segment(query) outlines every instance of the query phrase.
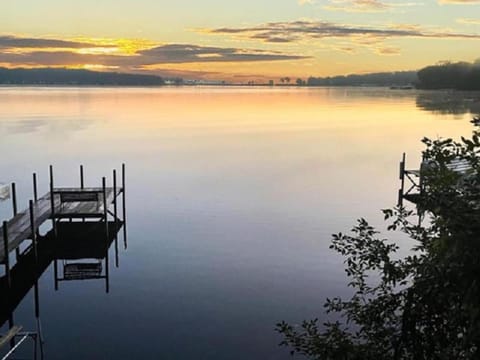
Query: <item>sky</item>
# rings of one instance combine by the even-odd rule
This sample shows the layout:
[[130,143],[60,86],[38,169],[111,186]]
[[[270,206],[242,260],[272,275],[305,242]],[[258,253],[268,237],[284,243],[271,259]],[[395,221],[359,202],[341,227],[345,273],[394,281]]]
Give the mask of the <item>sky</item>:
[[79,1],[57,0],[3,0],[0,7],[0,67],[61,67],[124,72],[149,73],[172,77],[219,80],[238,82],[276,80],[285,76],[293,79],[314,76],[328,76],[387,71],[415,70],[443,61],[473,61],[480,58],[480,0],[246,0],[236,1],[214,0],[85,0]]

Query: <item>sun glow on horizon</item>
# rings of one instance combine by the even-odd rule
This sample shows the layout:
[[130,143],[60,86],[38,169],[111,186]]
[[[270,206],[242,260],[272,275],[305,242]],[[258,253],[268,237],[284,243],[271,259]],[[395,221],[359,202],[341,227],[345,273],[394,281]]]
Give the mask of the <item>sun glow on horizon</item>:
[[[160,75],[215,80],[278,79],[282,77],[336,76],[357,73],[416,70],[443,60],[458,61],[474,61],[479,55],[476,50],[480,41],[480,20],[472,16],[480,7],[476,2],[442,2],[431,0],[421,3],[406,3],[399,0],[367,2],[326,0],[322,1],[279,0],[275,2],[246,0],[241,5],[219,2],[213,10],[192,0],[186,0],[181,4],[167,4],[140,0],[136,3],[120,4],[112,0],[97,1],[89,0],[73,4],[61,4],[63,12],[56,8],[57,0],[46,0],[41,4],[32,0],[22,0],[30,5],[25,7],[9,4],[0,15],[3,34],[0,32],[0,63],[11,68],[63,67],[68,68],[115,69],[121,72],[142,72]],[[51,21],[45,23],[46,13]]]

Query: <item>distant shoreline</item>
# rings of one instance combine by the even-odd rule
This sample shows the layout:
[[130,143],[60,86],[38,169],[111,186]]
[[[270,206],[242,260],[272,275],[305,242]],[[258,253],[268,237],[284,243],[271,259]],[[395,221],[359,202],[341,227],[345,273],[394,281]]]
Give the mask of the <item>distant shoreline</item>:
[[0,67],[0,86],[53,87],[129,87],[146,88],[167,86],[172,87],[182,86],[187,87],[209,86],[222,87],[291,88],[313,88],[356,87],[361,88],[378,87],[389,88],[397,91],[422,90],[443,90],[480,91],[480,61],[473,63],[460,62],[456,63],[444,63],[426,67],[418,71],[399,71],[343,75],[327,77],[315,77],[311,76],[306,79],[285,77],[268,80],[264,78],[260,81],[251,80],[240,83],[232,83],[225,80],[205,80],[185,79],[178,77],[164,77],[157,75],[132,73],[104,72],[81,69],[53,68],[37,68],[33,69],[19,68],[12,69]]
[[116,88],[120,89],[125,88],[134,88],[139,89],[144,88],[148,89],[177,88],[250,88],[273,89],[293,89],[338,88],[375,89],[373,88],[388,90],[395,92],[440,92],[463,93],[480,93],[480,90],[463,90],[450,88],[436,89],[429,89],[410,87],[412,88],[399,88],[383,85],[304,85],[300,86],[292,84],[291,85],[248,84],[190,84],[172,85],[168,84],[164,85],[124,85],[108,84],[104,85],[98,84],[0,84],[0,89],[4,88],[68,88],[72,89],[79,88],[97,88],[99,89]]

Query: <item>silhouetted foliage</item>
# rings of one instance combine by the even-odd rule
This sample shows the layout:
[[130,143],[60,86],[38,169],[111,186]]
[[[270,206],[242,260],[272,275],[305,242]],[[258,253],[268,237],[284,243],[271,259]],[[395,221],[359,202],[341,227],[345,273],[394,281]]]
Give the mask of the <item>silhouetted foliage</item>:
[[307,86],[393,86],[391,85],[400,86],[404,86],[416,83],[418,80],[416,71],[402,71],[398,72],[388,72],[364,74],[363,75],[355,74],[344,76],[326,77],[322,78],[310,77],[307,81]]
[[478,61],[474,63],[462,62],[452,63],[448,62],[424,68],[418,72],[418,76],[419,80],[418,87],[424,89],[446,89],[469,90],[480,90],[480,65]]
[[[416,245],[409,256],[402,258],[397,255],[398,245],[383,238],[366,220],[360,219],[350,234],[334,234],[331,247],[345,257],[346,272],[350,281],[348,285],[354,290],[353,296],[346,300],[339,298],[327,299],[325,305],[326,312],[340,315],[341,320],[319,324],[318,320],[306,321],[298,327],[282,322],[277,325],[277,329],[284,337],[282,344],[312,359],[376,359],[480,359],[480,226],[478,222],[480,215],[480,134],[475,131],[471,139],[463,138],[459,143],[451,139],[423,140],[426,146],[424,153],[426,166],[422,177],[425,189],[420,206],[428,211],[429,217],[426,225],[420,225],[414,212],[401,208],[383,210],[390,231],[401,231],[415,241]],[[448,165],[455,159],[465,161],[471,168],[463,174],[450,170]]]
[[297,78],[296,82],[297,86],[304,86],[306,85],[306,81],[300,78]]
[[164,85],[164,80],[160,76],[137,74],[130,74],[111,72],[101,72],[78,69],[55,69],[51,68],[33,69],[14,69],[0,68],[0,84],[27,85],[109,85],[132,86],[151,86]]

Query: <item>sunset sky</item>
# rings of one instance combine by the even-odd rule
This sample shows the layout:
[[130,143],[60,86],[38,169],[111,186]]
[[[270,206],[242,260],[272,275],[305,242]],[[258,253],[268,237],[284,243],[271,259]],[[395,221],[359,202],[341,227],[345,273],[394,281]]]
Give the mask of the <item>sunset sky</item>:
[[480,0],[262,0],[225,1],[221,0],[179,0],[175,1],[155,0],[88,0],[76,1],[54,0],[4,0],[1,5],[0,18],[0,67],[62,67],[148,73],[189,78],[215,79],[242,82],[252,79],[276,79],[286,76],[293,78],[301,77],[416,69],[442,61],[472,61],[480,57]]

